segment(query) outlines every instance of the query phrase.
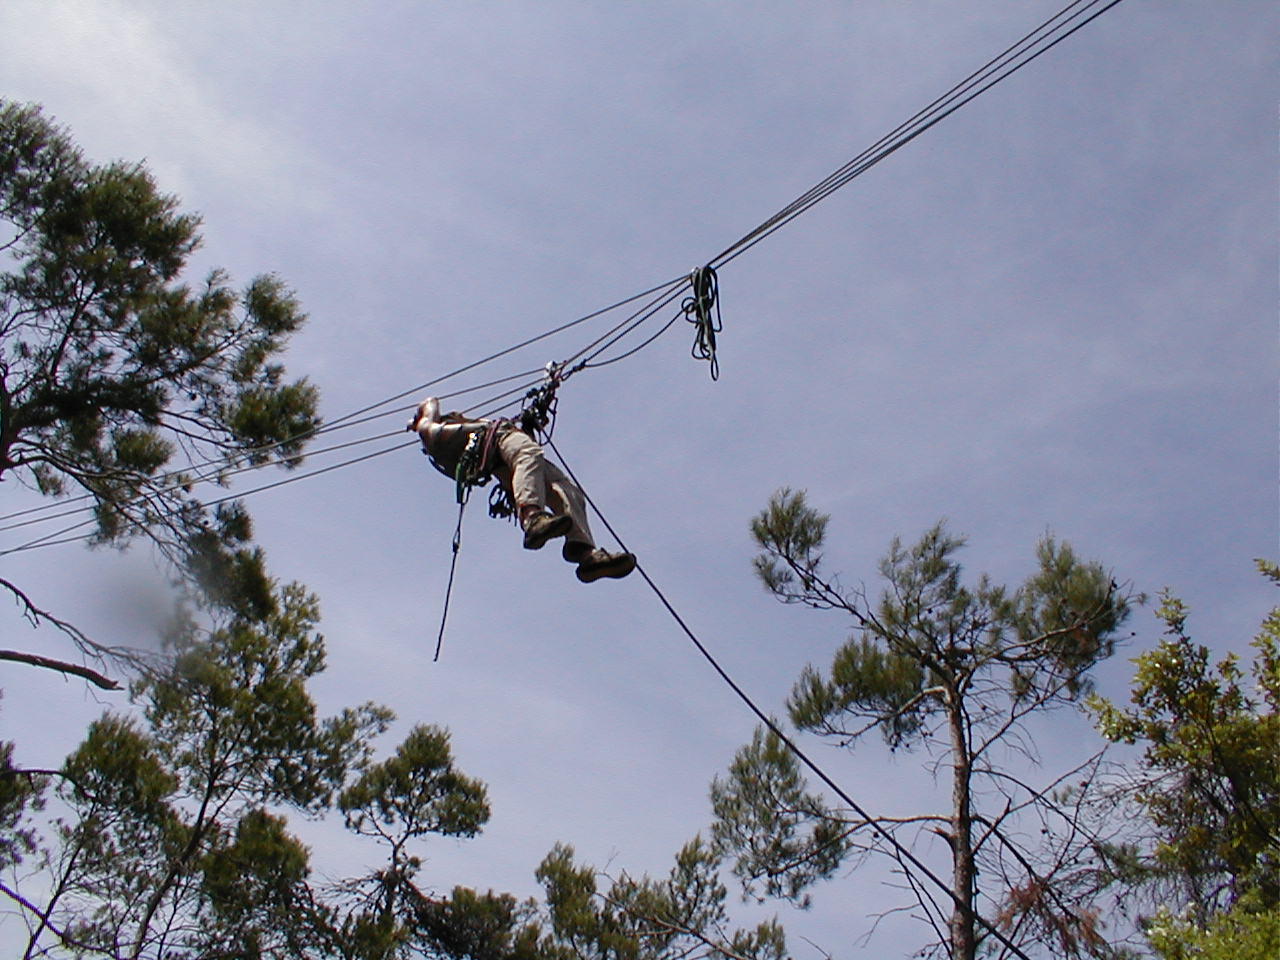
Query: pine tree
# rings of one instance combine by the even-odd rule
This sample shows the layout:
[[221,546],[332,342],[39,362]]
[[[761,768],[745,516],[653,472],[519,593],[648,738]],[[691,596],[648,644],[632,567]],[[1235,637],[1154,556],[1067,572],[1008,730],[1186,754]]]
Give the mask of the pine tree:
[[[1058,895],[1055,882],[1075,859],[1070,840],[1055,847],[1055,832],[1074,820],[1067,782],[1089,781],[1091,766],[1059,772],[1046,784],[1030,785],[1010,752],[1034,766],[1026,723],[1039,714],[1074,703],[1090,689],[1089,670],[1110,654],[1129,607],[1125,595],[1098,564],[1080,561],[1070,546],[1047,537],[1037,548],[1037,571],[1017,590],[997,585],[984,576],[966,587],[956,555],[964,543],[939,523],[910,548],[895,539],[879,568],[887,586],[876,604],[824,572],[823,556],[828,518],[808,506],[804,493],[783,489],[751,525],[762,551],[754,563],[763,585],[780,600],[844,614],[854,631],[836,652],[828,670],[806,667],[793,688],[787,708],[792,725],[839,749],[853,750],[876,733],[891,751],[922,750],[947,774],[950,790],[943,810],[865,817],[833,805],[809,787],[795,758],[774,732],[763,729],[739,752],[728,774],[713,783],[714,837],[748,890],[806,903],[806,889],[875,853],[892,858],[937,937],[929,950],[960,960],[973,960],[989,942],[992,924],[1026,950],[1042,944],[1056,956],[1106,954],[1100,919],[1087,904]],[[886,834],[909,846],[931,835],[942,840],[951,867],[945,892],[936,889],[886,841]],[[1044,836],[1046,843],[1031,846],[1028,836]]]
[[[304,380],[288,381],[277,357],[305,318],[295,298],[276,276],[259,276],[238,292],[220,269],[192,288],[181,275],[200,242],[198,218],[179,212],[177,199],[162,193],[141,163],[90,164],[68,136],[35,107],[0,101],[0,480],[11,479],[52,498],[79,494],[92,512],[82,529],[94,543],[121,545],[137,537],[148,538],[184,577],[231,595],[262,598],[268,590],[260,557],[250,548],[248,515],[231,503],[213,512],[203,505],[191,485],[235,464],[294,463],[316,424],[317,391]],[[33,623],[48,623],[62,630],[83,654],[102,656],[109,648],[41,607],[16,582],[0,580]],[[102,675],[44,655],[2,651],[0,656],[78,673],[109,687]]]

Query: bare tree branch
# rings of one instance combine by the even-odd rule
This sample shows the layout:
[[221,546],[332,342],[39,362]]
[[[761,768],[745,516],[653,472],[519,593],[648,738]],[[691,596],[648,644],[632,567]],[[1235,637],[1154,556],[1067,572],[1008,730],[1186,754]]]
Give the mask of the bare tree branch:
[[11,650],[0,650],[0,660],[6,660],[57,671],[66,674],[78,676],[105,690],[116,691],[124,689],[119,683],[92,669],[81,665],[33,654]]

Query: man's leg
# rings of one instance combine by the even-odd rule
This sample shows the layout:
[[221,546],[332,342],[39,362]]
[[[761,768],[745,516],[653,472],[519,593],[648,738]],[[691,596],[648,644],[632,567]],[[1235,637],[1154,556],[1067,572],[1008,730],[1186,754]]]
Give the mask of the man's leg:
[[572,520],[561,511],[555,517],[547,513],[548,493],[547,470],[551,465],[547,463],[541,447],[523,432],[512,429],[504,432],[498,439],[498,449],[509,476],[508,481],[517,508],[519,521],[524,534],[524,546],[528,549],[540,549],[548,539],[565,535],[572,528]]
[[543,460],[548,502],[553,512],[570,516],[571,522],[562,553],[568,562],[578,563],[596,547],[588,522],[586,498],[579,487],[556,464]]
[[596,547],[588,523],[586,497],[578,486],[553,463],[545,462],[545,471],[550,501],[557,512],[565,512],[573,521],[562,552],[564,559],[577,565],[577,578],[583,582],[592,582],[603,577],[620,578],[629,574],[635,567],[636,559],[631,553],[613,553]]

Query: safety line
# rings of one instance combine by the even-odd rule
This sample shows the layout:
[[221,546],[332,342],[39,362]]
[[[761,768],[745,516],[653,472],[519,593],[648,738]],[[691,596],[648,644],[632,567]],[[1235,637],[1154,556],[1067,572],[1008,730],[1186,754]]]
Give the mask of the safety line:
[[[1040,43],[1064,25],[1052,28],[1044,37],[1031,40],[1047,26],[1084,1],[1075,1],[960,83],[897,129],[884,137],[716,256],[708,263],[717,268],[732,261],[879,162],[889,156],[956,111],[1033,61],[1122,1],[1112,0],[1091,15],[982,86],[972,89],[997,70],[1008,66],[1010,51]],[[895,135],[910,128],[916,120],[927,116],[943,104],[955,99],[963,92],[967,95],[896,141],[891,142]],[[1089,0],[1086,10],[1104,0]],[[1084,10],[1070,16],[1067,22],[1082,15]],[[887,146],[875,153],[887,141]]]
[[[267,464],[250,464],[191,479],[189,483],[180,483],[165,489],[158,490],[153,494],[135,498],[126,502],[124,506],[130,506],[141,502],[152,496],[161,496],[180,487],[213,482],[220,482],[230,477],[261,468]],[[90,505],[72,508],[61,512],[0,526],[0,532],[7,531],[96,510],[96,505]],[[344,442],[307,453],[306,457],[314,457],[396,436],[402,432],[398,430],[356,440]],[[94,494],[86,494],[75,499],[93,498]],[[65,504],[73,501],[61,501]]]
[[[1003,51],[887,134],[786,206],[717,257],[714,262],[742,243],[754,237],[826,190],[836,184],[840,177],[852,170],[858,163],[873,155],[875,151],[954,98],[972,87],[977,81],[989,75],[998,66],[1056,20],[1060,19],[1066,11],[1086,0],[1074,0],[1069,6],[1035,28],[1020,40]],[[1088,0],[1092,4],[1100,0]]]
[[444,601],[433,659],[433,663],[439,661],[445,631],[461,542],[461,533],[465,510],[469,497],[469,493],[463,495],[459,508],[458,516],[451,544],[452,554]]
[[[562,365],[568,366],[591,352],[588,360],[616,342],[652,316],[665,305],[677,297],[689,281],[686,275],[663,288],[662,295],[634,312],[628,317],[592,342],[565,360]],[[595,350],[602,342],[604,345]]]
[[[1031,960],[1025,953],[979,913],[963,903],[959,894],[953,890],[847,793],[781,729],[775,721],[765,713],[723,667],[687,624],[641,564],[637,560],[636,569],[674,620],[698,651],[725,683],[750,710],[795,756],[798,760],[825,784],[903,858],[909,861],[924,876],[950,897],[957,907],[972,914],[973,918],[1005,947],[1023,960]],[[625,552],[630,552],[621,538],[586,490],[553,442],[548,439],[547,443],[566,472],[582,492],[593,512]]]
[[[603,366],[633,354],[655,340],[670,324],[638,346],[611,360],[597,363],[592,361],[645,323],[662,309],[678,299],[690,281],[686,277],[683,282],[672,290],[665,296],[651,303],[642,314],[632,315],[637,318],[625,329],[615,335],[592,352],[588,353],[589,348],[579,352],[578,356],[586,355],[574,369],[587,369]],[[606,338],[602,337],[595,342],[599,343]]]
[[[418,441],[407,441],[355,458],[314,470],[297,474],[251,489],[212,500],[201,502],[203,507],[213,507],[245,497],[333,471],[403,449],[416,443]],[[0,557],[45,546],[91,539],[94,534],[88,534],[56,540],[52,539],[95,522],[91,519],[71,526],[18,546],[0,551]],[[131,503],[141,502],[136,500]]]
[[448,374],[433,379],[388,398],[353,412],[346,416],[354,417],[420,392],[448,379],[543,340],[649,295],[665,289],[673,284],[684,282],[686,278],[681,277],[660,284],[579,318],[525,340],[515,345],[494,353],[484,358],[461,367]]
[[639,352],[658,339],[672,327],[684,314],[677,313],[655,333],[638,345],[621,354],[599,362],[585,362],[582,369],[597,369],[620,361],[628,358]]

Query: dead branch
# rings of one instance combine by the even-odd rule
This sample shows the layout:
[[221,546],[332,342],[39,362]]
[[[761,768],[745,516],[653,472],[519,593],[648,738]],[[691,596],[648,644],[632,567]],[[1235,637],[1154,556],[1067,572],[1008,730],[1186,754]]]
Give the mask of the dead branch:
[[0,660],[6,660],[53,670],[66,674],[78,676],[105,690],[116,691],[123,689],[119,683],[100,673],[86,666],[14,650],[0,650]]

